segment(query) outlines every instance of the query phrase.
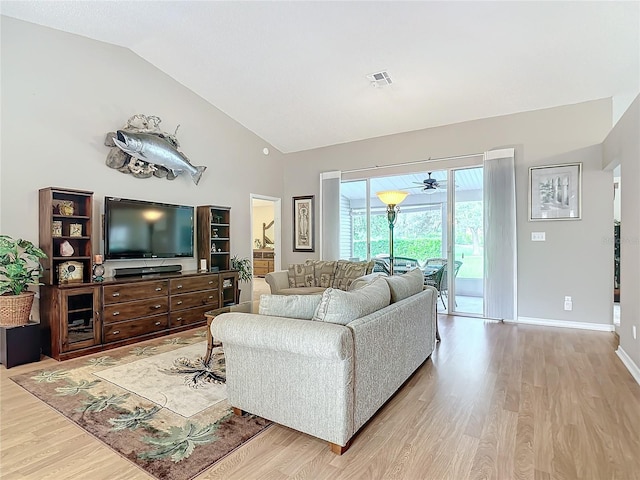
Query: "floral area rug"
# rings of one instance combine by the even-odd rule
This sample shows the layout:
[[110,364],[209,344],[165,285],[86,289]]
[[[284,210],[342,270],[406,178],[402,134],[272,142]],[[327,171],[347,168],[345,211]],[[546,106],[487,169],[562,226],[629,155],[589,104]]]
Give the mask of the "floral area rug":
[[213,358],[209,365],[205,365],[202,358],[206,350],[205,330],[186,332],[183,336],[151,341],[61,363],[49,370],[38,370],[10,378],[16,383],[156,478],[164,480],[189,480],[272,424],[267,420],[251,415],[237,416],[233,414],[226,398],[224,355],[221,346],[215,346]]

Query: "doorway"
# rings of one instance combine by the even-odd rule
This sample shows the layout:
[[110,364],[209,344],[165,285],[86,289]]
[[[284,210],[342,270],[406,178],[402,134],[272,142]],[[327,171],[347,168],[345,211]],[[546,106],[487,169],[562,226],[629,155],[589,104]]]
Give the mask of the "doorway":
[[254,280],[252,284],[252,299],[259,299],[260,294],[269,293],[269,288],[264,280],[266,274],[280,269],[281,247],[281,198],[251,194],[251,234],[252,268]]

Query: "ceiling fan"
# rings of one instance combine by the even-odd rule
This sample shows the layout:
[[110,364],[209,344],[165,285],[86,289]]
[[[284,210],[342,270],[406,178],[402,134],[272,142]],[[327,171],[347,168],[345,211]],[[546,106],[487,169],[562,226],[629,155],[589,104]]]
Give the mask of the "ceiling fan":
[[[446,188],[446,180],[442,180],[440,181],[436,179],[431,177],[432,172],[428,172],[428,177],[421,182],[412,182],[421,186],[423,192],[430,194],[434,193],[439,190],[442,190]],[[419,188],[417,187],[411,187],[414,188]]]

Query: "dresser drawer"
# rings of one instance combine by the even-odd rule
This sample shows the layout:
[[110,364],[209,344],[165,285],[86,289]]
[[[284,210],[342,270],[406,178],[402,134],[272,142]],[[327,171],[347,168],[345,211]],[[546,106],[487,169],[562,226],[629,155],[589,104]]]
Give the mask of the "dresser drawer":
[[108,305],[105,305],[103,311],[103,322],[106,323],[120,322],[126,320],[169,312],[169,305],[168,296],[160,297]]
[[263,276],[270,272],[268,266],[257,266],[254,264],[253,274],[257,276]]
[[170,291],[171,295],[194,291],[214,289],[218,288],[218,274],[208,275],[180,278],[170,280]]
[[125,302],[142,298],[165,296],[168,294],[169,280],[153,281],[104,286],[103,295],[105,305],[115,303]]
[[168,315],[164,314],[135,320],[106,324],[103,327],[103,342],[108,343],[113,342],[163,330],[168,327]]
[[177,295],[172,295],[170,300],[171,310],[173,311],[186,309],[194,307],[208,305],[210,309],[217,308],[219,297],[218,289],[213,290],[207,290]]
[[199,322],[206,322],[205,312],[212,310],[217,307],[207,306],[202,306],[200,307],[192,308],[187,310],[183,310],[171,313],[170,318],[170,325],[172,328],[184,325],[191,324]]

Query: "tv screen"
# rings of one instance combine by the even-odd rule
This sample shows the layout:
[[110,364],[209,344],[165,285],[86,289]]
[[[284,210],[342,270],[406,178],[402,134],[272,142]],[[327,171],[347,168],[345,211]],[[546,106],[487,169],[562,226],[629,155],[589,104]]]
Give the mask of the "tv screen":
[[105,197],[105,259],[131,259],[193,257],[194,253],[194,208],[190,206],[184,206],[110,197]]

